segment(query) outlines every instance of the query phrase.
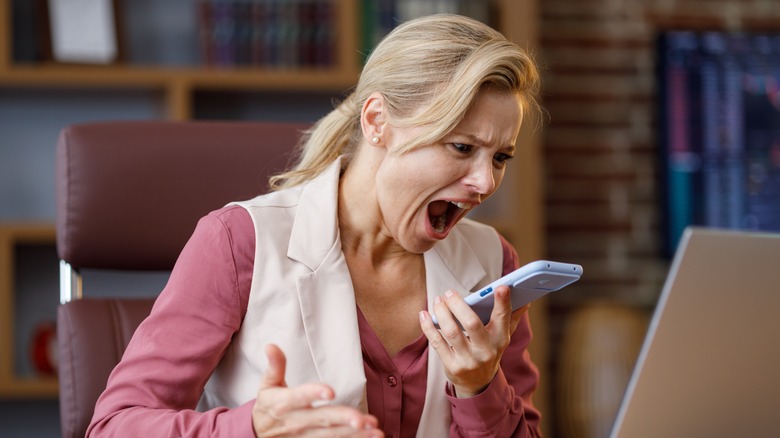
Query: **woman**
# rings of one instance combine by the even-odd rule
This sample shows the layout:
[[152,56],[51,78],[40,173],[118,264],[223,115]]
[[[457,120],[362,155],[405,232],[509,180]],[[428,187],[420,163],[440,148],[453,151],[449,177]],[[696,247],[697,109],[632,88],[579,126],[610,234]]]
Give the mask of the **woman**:
[[[156,436],[161,435],[275,436],[538,436],[539,414],[530,402],[538,374],[525,351],[531,335],[525,308],[511,313],[507,287],[498,288],[490,324],[484,326],[460,297],[517,267],[517,254],[493,229],[463,217],[497,190],[512,155],[523,115],[533,105],[539,78],[534,64],[522,50],[485,25],[461,16],[439,15],[406,22],[386,37],[369,57],[356,89],[341,105],[318,122],[303,140],[300,161],[294,169],[271,179],[274,192],[212,212],[200,221],[147,320],[140,326],[98,403],[88,435]],[[438,329],[431,321],[431,312],[439,319]]]

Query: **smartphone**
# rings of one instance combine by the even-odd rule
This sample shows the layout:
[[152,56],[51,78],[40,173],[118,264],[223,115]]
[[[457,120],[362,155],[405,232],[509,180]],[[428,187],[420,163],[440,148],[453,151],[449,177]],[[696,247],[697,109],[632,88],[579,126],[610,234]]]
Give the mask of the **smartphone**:
[[[584,269],[579,265],[545,260],[538,260],[525,265],[482,288],[468,295],[464,299],[478,315],[485,325],[489,322],[493,307],[493,295],[496,288],[501,285],[506,285],[510,287],[511,295],[512,310],[515,310],[551,292],[559,290],[580,279]],[[435,316],[431,314],[433,322],[437,324]]]

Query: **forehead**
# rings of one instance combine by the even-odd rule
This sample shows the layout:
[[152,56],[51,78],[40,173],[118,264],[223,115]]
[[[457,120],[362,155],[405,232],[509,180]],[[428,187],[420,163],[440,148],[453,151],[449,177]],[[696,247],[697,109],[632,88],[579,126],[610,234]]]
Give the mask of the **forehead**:
[[453,130],[451,134],[473,136],[487,143],[501,142],[513,145],[518,134],[522,120],[522,103],[519,94],[503,91],[488,89],[481,90],[459,124]]

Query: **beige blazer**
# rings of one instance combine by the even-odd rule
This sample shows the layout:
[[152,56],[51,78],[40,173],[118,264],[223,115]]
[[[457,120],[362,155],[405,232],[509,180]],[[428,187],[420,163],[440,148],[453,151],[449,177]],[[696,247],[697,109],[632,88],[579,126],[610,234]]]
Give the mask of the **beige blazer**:
[[[235,407],[255,398],[260,378],[266,366],[264,345],[276,342],[287,356],[286,380],[289,386],[313,382],[327,383],[335,389],[335,403],[354,406],[367,413],[366,386],[354,294],[350,276],[340,244],[337,216],[337,203],[340,160],[315,179],[301,186],[264,195],[238,204],[247,209],[253,219],[257,241],[253,277],[247,312],[242,327],[206,386],[199,410],[220,406]],[[502,269],[503,255],[498,235],[494,229],[464,218],[446,239],[424,254],[429,309],[434,297],[451,288],[465,294],[499,276]],[[432,351],[429,356],[426,398],[418,433],[420,437],[447,437],[451,418],[450,406],[445,394],[446,378],[437,355]]]

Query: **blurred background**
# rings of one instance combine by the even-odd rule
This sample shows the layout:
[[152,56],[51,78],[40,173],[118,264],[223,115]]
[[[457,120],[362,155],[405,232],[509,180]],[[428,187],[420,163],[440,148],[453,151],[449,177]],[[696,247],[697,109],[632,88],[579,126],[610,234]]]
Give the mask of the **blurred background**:
[[[487,22],[533,53],[542,69],[545,121],[542,126],[523,130],[520,153],[499,193],[474,216],[497,227],[517,248],[523,261],[545,258],[582,264],[585,274],[580,282],[533,305],[534,356],[543,377],[536,400],[543,411],[546,437],[607,437],[664,281],[681,230],[688,224],[780,231],[780,2],[769,0],[175,0],[160,2],[147,0],[0,0],[0,416],[5,436],[59,436],[55,354],[50,349],[58,296],[58,270],[54,239],[54,149],[59,131],[70,123],[123,119],[316,121],[354,84],[366,54],[389,29],[410,18],[442,11],[466,14]],[[123,279],[128,293],[157,294],[167,275],[155,272],[138,284]]]

